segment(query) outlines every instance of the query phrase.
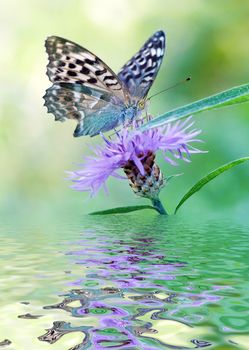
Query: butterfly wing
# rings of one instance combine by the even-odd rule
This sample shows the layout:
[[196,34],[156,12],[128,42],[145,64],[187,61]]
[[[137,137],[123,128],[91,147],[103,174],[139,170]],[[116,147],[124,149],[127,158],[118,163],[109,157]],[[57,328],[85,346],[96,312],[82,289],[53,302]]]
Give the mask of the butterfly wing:
[[147,94],[152,84],[155,79],[163,59],[164,54],[165,50],[165,35],[163,31],[158,31],[148,39],[140,50],[123,66],[118,75],[127,88],[131,96],[133,96],[135,100],[139,100],[147,96]]
[[45,106],[47,106],[48,112],[54,114],[56,121],[64,121],[67,119],[73,119],[77,121],[77,125],[73,135],[76,137],[86,135],[94,136],[98,134],[115,128],[121,122],[122,110],[123,106],[119,104],[112,104],[110,94],[78,84],[72,83],[57,83],[47,89],[44,98],[45,102]]
[[126,102],[127,100],[128,93],[120,80],[114,72],[101,60],[95,55],[89,51],[75,43],[59,37],[52,36],[47,38],[45,45],[49,58],[49,62],[47,66],[47,74],[51,82],[67,82],[76,83],[97,89],[107,91],[115,96],[116,98]]
[[[51,36],[46,40],[45,45],[49,58],[49,62],[47,66],[47,74],[50,80],[54,85],[47,90],[44,99],[49,113],[55,114],[55,120],[76,119],[78,123],[73,136],[90,135],[95,135],[102,131],[106,131],[111,129],[121,122],[117,118],[117,112],[121,118],[122,111],[129,102],[129,93],[125,86],[111,69],[102,61],[96,56],[89,51],[78,45],[68,40],[55,36]],[[113,122],[109,119],[113,117]]]

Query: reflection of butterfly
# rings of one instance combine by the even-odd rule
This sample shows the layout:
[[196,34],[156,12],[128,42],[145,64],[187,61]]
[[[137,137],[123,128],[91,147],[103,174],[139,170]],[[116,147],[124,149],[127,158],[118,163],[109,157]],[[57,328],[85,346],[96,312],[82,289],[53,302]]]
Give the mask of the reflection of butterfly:
[[44,97],[46,106],[49,113],[53,113],[56,120],[64,121],[67,118],[76,120],[78,124],[74,132],[74,136],[88,135],[93,136],[112,129],[121,124],[128,124],[145,108],[145,99],[150,88],[157,74],[163,58],[165,46],[165,36],[163,31],[158,31],[151,37],[146,42],[139,52],[128,61],[117,75],[103,62],[96,56],[87,50],[76,44],[68,40],[54,36],[49,37],[46,41],[45,45],[49,58],[49,62],[47,68],[47,74],[53,85],[47,89]]

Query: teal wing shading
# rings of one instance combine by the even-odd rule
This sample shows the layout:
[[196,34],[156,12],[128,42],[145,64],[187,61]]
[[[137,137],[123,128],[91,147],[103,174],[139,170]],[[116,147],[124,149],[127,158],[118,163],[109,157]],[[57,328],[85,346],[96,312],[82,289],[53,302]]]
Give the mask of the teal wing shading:
[[76,137],[86,135],[94,136],[98,134],[112,129],[122,122],[122,114],[124,105],[120,104],[115,104],[112,100],[112,95],[105,91],[102,91],[78,84],[72,83],[57,83],[46,90],[46,94],[44,95],[45,105],[50,113],[54,114],[56,121],[64,121],[67,119],[73,119],[77,121],[77,125],[73,135]]

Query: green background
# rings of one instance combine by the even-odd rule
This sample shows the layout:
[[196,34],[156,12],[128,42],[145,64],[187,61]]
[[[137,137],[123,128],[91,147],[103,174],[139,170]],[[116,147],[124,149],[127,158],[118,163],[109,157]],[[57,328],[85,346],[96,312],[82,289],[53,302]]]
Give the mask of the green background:
[[[178,0],[174,1],[164,0],[96,0],[86,1],[66,0],[24,1],[2,0],[0,19],[1,53],[0,60],[1,90],[0,94],[1,112],[0,144],[1,166],[0,194],[2,211],[6,214],[34,218],[39,215],[45,217],[70,214],[75,215],[117,206],[147,204],[147,201],[135,197],[125,181],[114,179],[108,181],[109,197],[102,191],[94,198],[89,200],[88,195],[71,190],[64,171],[78,169],[77,164],[82,162],[82,156],[89,154],[87,145],[101,142],[100,138],[73,138],[72,134],[75,127],[74,122],[55,123],[52,115],[47,114],[42,97],[47,87],[51,85],[45,73],[47,61],[44,45],[45,38],[50,35],[58,35],[76,42],[98,55],[116,72],[141,46],[152,33],[161,28],[167,33],[167,51],[159,74],[150,93],[158,92],[191,74],[192,81],[157,97],[151,103],[150,110],[155,116],[184,104],[249,81],[248,59],[249,55],[248,35],[249,29],[249,2],[245,0]],[[197,127],[202,129],[202,139],[206,142],[201,146],[208,154],[193,155],[191,164],[180,162],[177,168],[165,164],[159,156],[157,161],[166,175],[185,173],[172,181],[161,193],[167,209],[172,212],[182,195],[200,178],[208,172],[224,163],[249,154],[249,103],[216,111],[206,112],[195,117]],[[235,216],[239,213],[246,220],[249,207],[248,164],[246,163],[217,179],[189,201],[180,211],[187,215],[203,213],[209,211],[221,211]]]

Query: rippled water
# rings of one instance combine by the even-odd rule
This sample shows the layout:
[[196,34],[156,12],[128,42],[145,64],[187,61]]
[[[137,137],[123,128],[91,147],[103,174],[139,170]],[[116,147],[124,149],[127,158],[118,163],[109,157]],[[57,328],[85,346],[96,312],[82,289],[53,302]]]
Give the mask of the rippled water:
[[249,349],[248,247],[248,227],[229,222],[211,221],[187,221],[177,217],[165,218],[156,216],[148,218],[146,214],[134,215],[95,217],[85,217],[80,224],[52,225],[45,229],[40,226],[23,225],[15,228],[10,224],[3,227],[0,234],[1,251],[0,306],[1,315],[0,328],[0,346],[9,350],[36,349],[69,350],[98,349],[124,349],[129,350],[184,349],[203,348],[220,350],[239,349]]

